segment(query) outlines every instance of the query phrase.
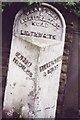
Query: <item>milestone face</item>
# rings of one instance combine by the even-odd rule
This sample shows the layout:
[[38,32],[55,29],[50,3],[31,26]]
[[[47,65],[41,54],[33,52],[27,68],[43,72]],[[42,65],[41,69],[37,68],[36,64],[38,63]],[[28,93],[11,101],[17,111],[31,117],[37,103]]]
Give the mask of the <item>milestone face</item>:
[[41,7],[35,7],[29,11],[28,11],[21,15],[19,20],[17,24],[15,25],[18,25],[18,29],[16,29],[16,28],[15,26],[15,30],[17,30],[15,33],[22,36],[22,35],[27,36],[34,37],[43,38],[50,39],[54,40],[61,41],[62,31],[62,25],[61,21],[59,17],[55,11],[51,9],[44,6],[39,6]]

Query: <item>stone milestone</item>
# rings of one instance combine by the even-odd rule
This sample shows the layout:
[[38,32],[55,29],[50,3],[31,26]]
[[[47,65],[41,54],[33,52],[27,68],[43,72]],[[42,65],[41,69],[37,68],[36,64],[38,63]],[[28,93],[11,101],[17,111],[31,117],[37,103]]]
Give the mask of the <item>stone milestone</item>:
[[44,3],[41,4],[33,7],[32,8],[28,10],[27,8],[20,10],[17,14],[14,21],[12,41],[10,54],[9,65],[7,79],[7,83],[5,92],[4,105],[4,109],[10,117],[11,117],[16,110],[16,112],[20,110],[21,110],[21,116],[19,117],[28,118],[55,118],[56,109],[57,103],[58,90],[59,86],[59,81],[61,70],[62,59],[64,46],[65,36],[65,23],[64,19],[62,15],[56,8],[51,5]]

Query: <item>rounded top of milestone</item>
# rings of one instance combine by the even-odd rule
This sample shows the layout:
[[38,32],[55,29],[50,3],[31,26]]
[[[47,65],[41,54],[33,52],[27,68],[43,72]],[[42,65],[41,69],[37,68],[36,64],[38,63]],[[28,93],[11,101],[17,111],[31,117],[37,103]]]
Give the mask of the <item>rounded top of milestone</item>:
[[17,35],[22,36],[33,37],[48,39],[54,40],[61,41],[61,39],[63,31],[63,25],[62,21],[60,17],[61,15],[57,9],[50,5],[45,3],[43,3],[39,5],[36,5],[32,7],[29,9],[26,8],[26,10],[23,10],[19,11],[15,18],[14,25],[14,31],[13,31],[14,33],[12,34],[19,36]]

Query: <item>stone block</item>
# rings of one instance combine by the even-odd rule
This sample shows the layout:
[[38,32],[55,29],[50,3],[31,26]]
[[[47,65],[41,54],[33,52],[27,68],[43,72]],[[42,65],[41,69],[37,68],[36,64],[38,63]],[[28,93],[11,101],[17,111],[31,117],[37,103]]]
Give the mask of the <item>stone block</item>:
[[67,77],[67,74],[63,73],[62,72],[60,78],[62,81],[66,81]]
[[67,56],[63,56],[63,58],[62,63],[67,65],[68,63],[69,57]]
[[[52,41],[48,40],[46,42],[43,38],[42,40],[40,39],[35,40],[29,39],[15,38],[15,40],[13,40],[10,56],[9,67],[8,73],[6,90],[5,95],[4,105],[4,109],[11,111],[12,111],[13,107],[16,112],[18,108],[22,106],[22,112],[25,117],[46,117],[50,117],[50,116],[54,118],[55,115],[56,103],[58,91],[59,83],[60,72],[62,60],[62,51],[60,52],[58,48],[62,47],[61,42]],[[50,111],[50,113],[47,112]],[[43,41],[42,43],[40,42]]]
[[63,73],[67,73],[67,65],[63,64],[62,67],[62,71]]

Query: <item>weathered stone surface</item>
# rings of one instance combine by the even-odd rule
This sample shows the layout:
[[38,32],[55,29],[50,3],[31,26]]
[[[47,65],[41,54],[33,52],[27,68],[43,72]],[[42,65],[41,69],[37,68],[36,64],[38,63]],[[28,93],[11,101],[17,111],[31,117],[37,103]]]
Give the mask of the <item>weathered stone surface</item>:
[[63,73],[67,73],[67,65],[63,64],[62,67],[62,71]]
[[56,112],[58,118],[60,119],[62,112],[62,105],[58,105],[60,104],[56,105],[58,106]]
[[63,64],[67,64],[69,59],[69,57],[67,56],[63,56],[63,61],[62,59]]
[[67,74],[63,73],[61,73],[61,75],[60,79],[65,81],[67,78]]
[[64,48],[69,49],[70,49],[71,44],[69,42],[65,42],[65,44]]
[[73,38],[73,34],[67,33],[66,36],[66,42],[72,43]]
[[58,97],[58,104],[61,105],[63,104],[63,100],[64,94],[60,94]]
[[[59,94],[64,94],[65,88],[65,81],[61,82],[63,81],[60,81],[59,92]],[[63,98],[62,97],[62,99],[63,99]]]
[[69,56],[69,49],[64,49],[64,53],[62,53],[66,56]]

